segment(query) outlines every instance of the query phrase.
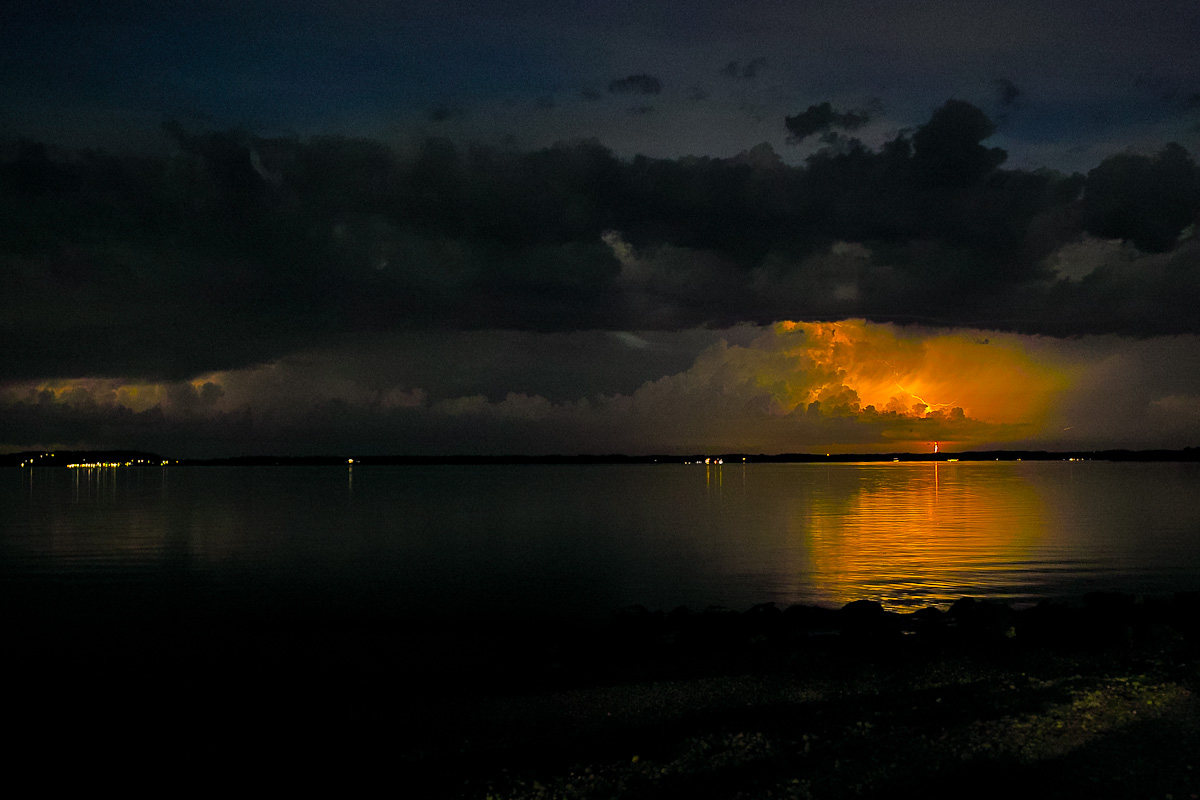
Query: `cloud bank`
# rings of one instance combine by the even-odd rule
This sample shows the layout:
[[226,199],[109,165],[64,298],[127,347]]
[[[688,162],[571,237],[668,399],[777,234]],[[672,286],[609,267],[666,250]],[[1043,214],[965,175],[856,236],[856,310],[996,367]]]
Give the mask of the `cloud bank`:
[[[1,393],[0,440],[16,446],[136,446],[190,457],[238,453],[541,453],[850,452],[929,451],[935,441],[945,450],[1003,447],[1063,448],[1160,447],[1200,439],[1200,337],[1192,336],[1133,341],[1118,337],[1085,337],[1071,340],[976,330],[951,331],[852,320],[832,323],[785,322],[764,328],[735,329],[705,348],[685,367],[622,392],[565,395],[554,400],[535,390],[529,364],[510,364],[509,376],[485,393],[486,374],[462,384],[453,373],[405,368],[384,376],[370,352],[312,351],[259,367],[213,373],[188,381],[134,385],[100,380],[10,385]],[[584,370],[605,347],[622,347],[636,360],[658,345],[650,332],[607,342],[574,340],[575,360],[555,364],[557,371]]]
[[[818,133],[828,144],[794,167],[764,143],[731,158],[620,159],[594,139],[530,151],[428,138],[409,151],[361,137],[275,137],[164,125],[170,155],[135,156],[58,149],[33,141],[0,142],[0,208],[8,226],[1,247],[0,443],[9,448],[51,443],[129,446],[208,456],[241,447],[266,452],[360,449],[378,452],[648,452],[921,449],[934,440],[960,446],[1178,446],[1195,443],[1200,297],[1200,167],[1180,145],[1109,157],[1085,174],[1005,168],[1006,152],[988,143],[997,127],[979,107],[951,99],[923,124],[872,149],[852,136],[867,117],[821,103],[781,122],[798,139]],[[631,74],[613,92],[653,95],[657,78]]]
[[[336,137],[262,138],[239,132],[194,133],[169,124],[174,156],[140,158],[55,150],[31,141],[0,149],[0,203],[9,233],[0,245],[5,284],[0,307],[0,374],[7,379],[95,376],[173,380],[261,363],[348,333],[409,330],[678,330],[790,319],[867,319],[963,325],[1038,334],[1170,334],[1200,332],[1200,246],[1194,236],[1200,201],[1200,171],[1189,153],[1175,144],[1149,156],[1127,153],[1107,159],[1085,175],[1003,169],[1004,151],[984,143],[995,127],[979,108],[951,100],[924,125],[873,150],[849,138],[790,168],[764,146],[735,158],[619,159],[593,140],[524,153],[431,139],[407,155],[376,141]],[[1126,255],[1063,271],[1091,243]]]

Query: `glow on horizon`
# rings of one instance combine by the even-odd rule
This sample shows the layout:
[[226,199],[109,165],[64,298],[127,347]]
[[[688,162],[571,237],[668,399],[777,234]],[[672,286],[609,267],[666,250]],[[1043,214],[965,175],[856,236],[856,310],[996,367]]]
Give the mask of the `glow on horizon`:
[[[1070,370],[1042,361],[1028,350],[1029,337],[968,330],[937,331],[852,320],[834,322],[780,322],[773,328],[784,349],[804,370],[825,376],[799,402],[832,398],[851,414],[889,414],[912,419],[937,419],[949,422],[972,420],[994,426],[1009,426],[1006,433],[989,432],[990,440],[1024,438],[1043,429],[1058,396],[1072,384]],[[939,430],[939,440],[968,445],[973,441]],[[933,437],[908,442],[910,449]]]

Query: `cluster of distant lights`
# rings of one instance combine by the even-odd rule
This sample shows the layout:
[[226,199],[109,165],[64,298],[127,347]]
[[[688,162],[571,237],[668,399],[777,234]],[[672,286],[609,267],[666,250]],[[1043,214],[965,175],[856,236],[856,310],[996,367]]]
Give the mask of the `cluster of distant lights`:
[[43,453],[33,458],[28,461],[21,462],[21,467],[25,467],[27,466],[31,467],[36,465],[36,460],[47,457],[54,457],[55,453]]
[[[723,458],[714,458],[710,457],[705,459],[702,461],[698,460],[694,461],[685,461],[684,464],[690,464],[721,465],[724,463]],[[741,461],[745,462],[747,458],[743,457]]]
[[[145,459],[138,459],[122,462],[87,462],[66,464],[67,468],[82,468],[86,469],[103,468],[114,468],[140,466],[154,466],[156,462]],[[20,467],[36,467],[38,458],[55,457],[55,453],[43,453],[27,461],[22,461]],[[156,465],[165,466],[173,462],[168,460],[162,460]]]
[[[112,468],[138,466],[142,466],[146,465],[153,466],[154,462],[142,459],[123,462],[96,462],[76,463],[68,464],[67,468]],[[172,462],[163,459],[158,465],[165,466]]]

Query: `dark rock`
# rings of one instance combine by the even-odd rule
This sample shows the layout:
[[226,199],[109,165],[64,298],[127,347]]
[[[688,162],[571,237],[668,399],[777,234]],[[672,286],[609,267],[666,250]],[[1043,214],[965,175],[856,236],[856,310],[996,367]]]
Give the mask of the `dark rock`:
[[910,614],[911,618],[923,625],[942,624],[945,622],[943,611],[933,606],[928,606]]
[[855,619],[880,619],[887,613],[881,604],[875,601],[865,600],[857,600],[849,603],[842,607],[841,611],[844,616]]
[[839,628],[839,612],[834,610],[815,606],[793,605],[783,611],[784,623],[788,629],[798,633],[810,633],[834,631]]
[[978,639],[1009,638],[1016,636],[1016,614],[1007,604],[986,600],[981,602],[970,598],[962,598],[953,604],[947,615],[964,635]]
[[946,629],[946,615],[940,610],[932,606],[928,606],[905,616],[903,624],[905,630],[926,635],[943,633]]
[[743,614],[743,620],[748,632],[752,635],[761,636],[772,635],[782,628],[783,618],[783,612],[772,602],[753,606]]
[[960,621],[974,613],[975,609],[978,604],[974,598],[968,597],[963,597],[953,603],[946,614],[953,620]]
[[898,615],[888,613],[877,601],[862,600],[848,603],[838,613],[842,633],[857,636],[876,636],[899,631],[899,619]]
[[1016,634],[1016,614],[1007,604],[991,601],[984,601],[978,605],[972,627],[981,634],[987,636],[1001,636],[1012,639]]
[[775,617],[782,613],[774,602],[758,604],[753,606],[745,613],[750,616],[765,617]]

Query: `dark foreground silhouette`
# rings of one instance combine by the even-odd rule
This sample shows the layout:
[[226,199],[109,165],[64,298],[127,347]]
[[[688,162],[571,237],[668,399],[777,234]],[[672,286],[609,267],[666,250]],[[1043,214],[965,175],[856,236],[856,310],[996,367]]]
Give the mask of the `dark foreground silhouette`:
[[405,796],[493,798],[700,798],[961,796],[966,797],[1191,797],[1200,794],[1200,594],[1137,601],[1126,595],[1094,594],[1074,606],[1047,603],[1023,610],[964,598],[948,610],[895,614],[864,600],[837,610],[808,607],[656,612],[636,607],[618,612],[607,625],[580,625],[561,620],[240,619],[210,618],[73,623],[30,616],[7,624],[8,726],[18,736],[8,762],[17,770],[42,770],[43,780],[133,785],[166,774],[166,785],[320,787],[345,791],[382,785]]

